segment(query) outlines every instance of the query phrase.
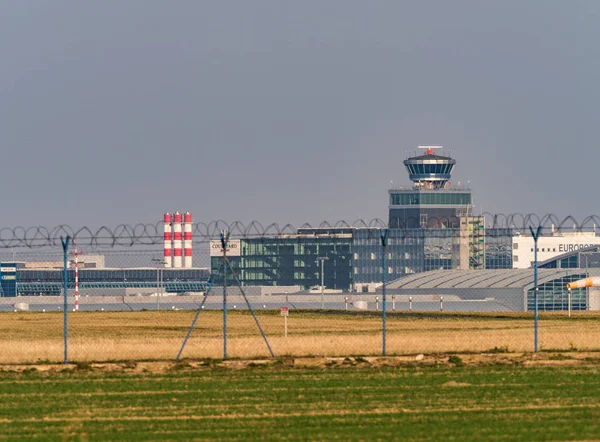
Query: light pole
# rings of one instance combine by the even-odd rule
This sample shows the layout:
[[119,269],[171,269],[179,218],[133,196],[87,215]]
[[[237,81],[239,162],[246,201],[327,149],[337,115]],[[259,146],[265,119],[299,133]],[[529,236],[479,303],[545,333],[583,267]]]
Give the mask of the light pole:
[[163,258],[154,258],[151,260],[157,264],[157,311],[161,310],[160,309],[160,296],[162,292],[162,279],[163,274],[162,273],[162,269],[160,266],[162,263],[163,267],[166,263],[167,262]]
[[321,261],[321,310],[325,309],[324,308],[324,266],[325,260],[329,259],[327,255],[326,256],[317,258]]

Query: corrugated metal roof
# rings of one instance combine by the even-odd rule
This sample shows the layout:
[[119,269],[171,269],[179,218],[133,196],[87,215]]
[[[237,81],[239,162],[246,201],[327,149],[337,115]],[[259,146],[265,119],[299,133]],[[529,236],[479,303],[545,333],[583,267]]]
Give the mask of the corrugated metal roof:
[[[534,283],[533,269],[489,269],[487,270],[437,270],[419,273],[404,277],[389,283],[386,287],[390,289],[419,289],[440,288],[444,289],[455,288],[522,288]],[[538,284],[562,277],[568,274],[581,273],[587,273],[581,269],[538,269]]]

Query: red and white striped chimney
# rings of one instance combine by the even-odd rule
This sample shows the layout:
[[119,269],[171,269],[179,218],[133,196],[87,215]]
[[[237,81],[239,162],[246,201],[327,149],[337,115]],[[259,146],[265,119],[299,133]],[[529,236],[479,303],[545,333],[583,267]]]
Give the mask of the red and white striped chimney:
[[182,268],[182,216],[179,212],[175,212],[173,216],[173,233],[174,237],[173,246],[173,268]]
[[192,216],[188,211],[184,215],[184,235],[183,240],[184,262],[184,268],[192,268]]
[[164,218],[164,267],[172,267],[172,242],[171,223],[172,219],[170,213],[165,213]]

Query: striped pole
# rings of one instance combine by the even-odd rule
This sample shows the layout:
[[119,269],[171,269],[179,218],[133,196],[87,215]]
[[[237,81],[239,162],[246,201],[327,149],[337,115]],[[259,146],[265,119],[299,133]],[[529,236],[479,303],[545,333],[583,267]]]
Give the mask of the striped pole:
[[78,276],[78,252],[76,248],[74,252],[75,264],[75,311],[79,311],[79,286],[78,281],[79,283]]
[[175,212],[173,216],[173,256],[173,268],[182,268],[182,216],[179,212]]
[[164,218],[164,267],[172,267],[172,242],[171,223],[172,219],[170,213],[165,213]]
[[183,241],[184,263],[184,268],[192,268],[192,216],[188,211],[184,215],[184,234]]

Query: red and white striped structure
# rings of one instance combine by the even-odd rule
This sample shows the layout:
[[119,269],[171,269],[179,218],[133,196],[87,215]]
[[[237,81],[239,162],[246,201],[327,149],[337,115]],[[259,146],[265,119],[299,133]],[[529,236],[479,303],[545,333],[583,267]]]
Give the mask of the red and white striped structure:
[[590,277],[575,281],[567,284],[567,288],[570,289],[586,288],[591,287],[596,287],[600,286],[600,277]]
[[165,213],[164,218],[164,267],[172,267],[172,236],[171,225],[172,219],[170,213]]
[[192,268],[192,216],[188,211],[184,215],[184,236],[183,241],[184,263],[183,268]]
[[173,268],[182,268],[182,215],[178,212],[173,213]]
[[79,292],[78,265],[78,252],[75,248],[74,255],[75,277],[75,311],[79,311]]

